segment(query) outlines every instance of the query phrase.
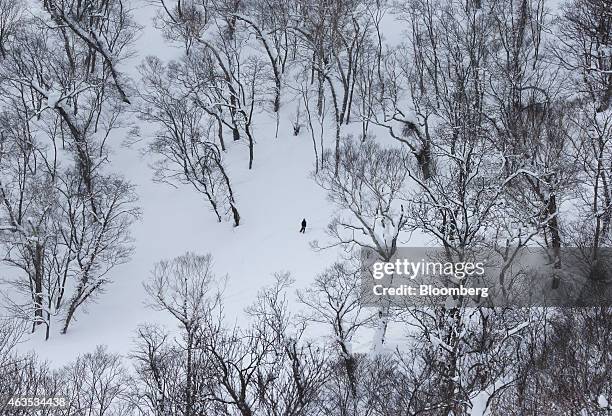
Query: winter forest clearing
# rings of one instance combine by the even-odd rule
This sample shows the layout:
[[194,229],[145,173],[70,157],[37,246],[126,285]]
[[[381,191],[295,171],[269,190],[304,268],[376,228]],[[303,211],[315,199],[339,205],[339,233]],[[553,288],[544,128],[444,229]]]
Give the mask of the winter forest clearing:
[[0,0],[0,415],[99,416],[449,416],[612,415],[612,303],[475,307],[458,295],[446,295],[444,302],[406,308],[383,299],[369,304],[362,296],[366,253],[384,267],[407,248],[440,248],[445,264],[466,264],[487,251],[503,259],[492,278],[508,300],[527,273],[517,266],[523,249],[542,248],[553,274],[543,286],[551,292],[575,283],[569,248],[589,261],[588,278],[603,296],[610,293],[612,181],[612,0]]

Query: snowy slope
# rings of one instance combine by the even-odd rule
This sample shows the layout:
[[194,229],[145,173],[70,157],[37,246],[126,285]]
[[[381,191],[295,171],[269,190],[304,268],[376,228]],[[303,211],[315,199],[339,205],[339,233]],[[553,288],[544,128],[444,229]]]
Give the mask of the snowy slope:
[[[186,186],[177,189],[151,181],[151,171],[137,149],[122,149],[114,155],[114,166],[136,184],[143,213],[142,219],[133,229],[136,251],[131,262],[112,270],[113,283],[97,304],[89,307],[89,315],[74,325],[66,336],[55,335],[40,348],[36,348],[37,352],[57,365],[79,353],[91,350],[98,344],[107,344],[111,350],[125,353],[130,349],[129,341],[137,325],[145,321],[158,321],[165,318],[144,306],[145,295],[141,285],[157,260],[176,256],[188,251],[213,254],[216,274],[229,276],[226,298],[228,313],[239,315],[242,308],[250,303],[261,286],[271,282],[274,272],[289,270],[301,287],[335,259],[334,251],[314,252],[309,245],[310,240],[325,238],[324,231],[332,212],[323,192],[309,177],[313,158],[311,144],[306,136],[293,137],[290,133],[290,122],[280,129],[279,139],[258,132],[255,166],[251,172],[247,171],[247,149],[231,149],[227,163],[233,179],[243,223],[235,229],[230,223],[216,223],[203,196]],[[300,222],[304,217],[309,221],[306,235],[298,233]],[[32,346],[45,341],[33,339]]]
[[[229,223],[216,223],[204,196],[187,186],[176,188],[152,182],[151,157],[141,155],[142,142],[127,148],[122,145],[124,132],[116,132],[113,140],[112,170],[119,172],[136,185],[143,217],[134,227],[135,251],[132,261],[113,270],[110,278],[114,281],[99,301],[88,308],[88,315],[77,321],[65,337],[55,333],[47,343],[37,335],[24,344],[22,350],[35,349],[40,356],[56,365],[69,361],[77,354],[92,350],[97,344],[106,344],[112,352],[128,353],[136,326],[146,321],[162,322],[166,317],[146,307],[142,282],[147,278],[156,261],[176,256],[188,251],[213,254],[217,276],[229,275],[225,298],[229,318],[240,318],[242,309],[253,300],[259,288],[271,282],[275,272],[290,270],[298,286],[305,286],[337,257],[334,251],[314,252],[309,245],[310,240],[325,238],[324,231],[332,212],[323,191],[308,177],[313,168],[314,156],[310,139],[304,131],[298,138],[292,135],[291,119],[292,103],[285,103],[278,138],[274,138],[275,122],[272,115],[260,114],[256,128],[255,164],[252,171],[248,171],[248,151],[244,143],[232,143],[228,152],[226,164],[234,186],[243,224],[236,228]],[[178,55],[179,51],[164,45],[161,36],[152,26],[153,9],[144,6],[135,14],[145,28],[137,44],[137,54],[127,72],[137,80],[136,65],[147,54],[155,54],[165,59]],[[308,220],[307,234],[298,233],[302,217]],[[141,126],[146,141],[147,126]]]

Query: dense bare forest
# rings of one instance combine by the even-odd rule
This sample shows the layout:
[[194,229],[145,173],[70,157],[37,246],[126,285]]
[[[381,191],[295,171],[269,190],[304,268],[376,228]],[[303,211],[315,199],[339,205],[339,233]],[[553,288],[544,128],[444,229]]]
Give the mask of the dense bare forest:
[[[495,250],[510,265],[521,247],[538,246],[550,250],[556,273],[550,284],[553,291],[563,277],[565,247],[579,247],[591,261],[604,263],[612,241],[612,0],[142,0],[0,0],[0,307],[0,415],[121,416],[359,416],[612,415],[612,306],[547,308],[471,307],[461,304],[424,308],[369,307],[360,301],[360,250],[369,249],[386,262],[416,234],[454,260],[479,250]],[[155,182],[198,194],[208,207],[199,214],[240,229],[251,220],[243,208],[252,203],[237,191],[236,160],[251,172],[263,164],[281,163],[259,155],[264,136],[279,140],[296,135],[309,143],[310,179],[324,191],[335,214],[326,224],[325,239],[311,242],[312,250],[339,250],[338,262],[317,265],[318,272],[297,287],[291,271],[277,271],[272,285],[263,285],[240,319],[226,309],[225,270],[216,267],[213,256],[193,250],[177,257],[153,260],[143,283],[148,309],[167,315],[174,327],[144,321],[134,330],[135,344],[127,355],[100,346],[59,367],[19,348],[23,336],[41,333],[44,339],[69,336],[77,318],[83,326],[92,318],[83,311],[94,303],[104,304],[113,269],[129,262],[137,244],[131,231],[142,215],[137,189],[112,161],[120,145],[138,147]],[[146,27],[161,33],[174,58],[141,54],[133,46]],[[63,406],[15,404],[14,398],[65,397]],[[372,338],[370,351],[355,350],[355,339]],[[139,6],[156,12],[153,21],[138,20]]]

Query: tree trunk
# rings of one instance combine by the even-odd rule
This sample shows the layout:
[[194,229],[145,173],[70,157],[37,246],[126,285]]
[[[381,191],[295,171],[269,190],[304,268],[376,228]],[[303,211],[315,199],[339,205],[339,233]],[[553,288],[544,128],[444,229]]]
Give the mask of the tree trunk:
[[43,288],[43,279],[44,271],[43,269],[44,247],[37,243],[34,249],[34,256],[33,260],[34,272],[34,291],[33,295],[34,309],[34,321],[32,331],[34,333],[36,326],[40,325],[43,321],[43,298],[42,294]]

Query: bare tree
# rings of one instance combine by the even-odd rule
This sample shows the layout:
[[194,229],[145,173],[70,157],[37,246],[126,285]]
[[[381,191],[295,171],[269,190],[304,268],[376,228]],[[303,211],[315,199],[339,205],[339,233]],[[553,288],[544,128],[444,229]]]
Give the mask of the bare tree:
[[[131,238],[129,232],[130,225],[139,217],[139,211],[134,205],[136,198],[133,186],[118,178],[99,176],[96,192],[92,197],[98,209],[96,213],[90,212],[86,201],[74,196],[80,179],[69,178],[65,188],[60,191],[66,199],[64,213],[70,226],[60,230],[65,245],[70,248],[72,263],[68,272],[75,279],[75,288],[67,303],[62,331],[64,334],[73,320],[76,311],[104,290],[109,281],[106,275],[112,268],[129,260],[132,252]],[[61,305],[61,297],[57,301]],[[64,281],[61,287],[65,286]]]
[[[369,249],[382,261],[389,261],[397,251],[398,239],[410,219],[406,216],[402,202],[407,188],[409,173],[407,166],[407,153],[401,148],[383,148],[371,139],[357,143],[349,136],[341,145],[338,159],[330,150],[323,154],[323,162],[321,170],[314,176],[315,181],[328,192],[328,199],[338,207],[340,215],[334,217],[328,226],[328,234],[335,240],[330,246],[343,245],[351,249],[358,248]],[[390,303],[380,306],[378,329],[375,335],[375,349],[379,349],[384,343],[388,320],[391,313]]]
[[158,59],[150,57],[141,68],[145,90],[140,94],[143,104],[139,109],[139,117],[145,121],[155,123],[159,128],[152,143],[148,147],[149,152],[161,158],[154,165],[156,180],[172,184],[175,182],[189,184],[206,196],[219,223],[229,210],[235,226],[240,225],[240,218],[230,180],[222,162],[222,153],[211,136],[212,127],[206,109],[200,106],[201,101],[197,96],[193,97],[179,85],[173,85],[171,80],[181,78],[185,73],[179,63],[173,63],[166,68]]
[[356,356],[352,349],[352,341],[360,329],[373,321],[373,314],[365,310],[361,303],[360,297],[360,268],[348,263],[336,263],[317,277],[310,288],[298,293],[299,301],[309,308],[304,312],[304,317],[307,321],[321,323],[328,327],[337,350],[346,372],[349,387],[354,399],[357,395],[358,373]]
[[57,397],[65,397],[66,405],[61,408],[62,415],[69,415],[81,413],[94,414],[102,416],[126,416],[131,415],[127,400],[129,392],[129,379],[128,374],[122,363],[120,356],[110,353],[105,347],[99,346],[92,352],[79,357],[72,363],[60,370],[59,377],[61,384]]
[[342,142],[339,170],[335,173],[335,157],[333,152],[326,151],[323,156],[323,166],[319,173],[313,176],[316,182],[327,191],[330,201],[336,205],[340,213],[329,225],[328,232],[335,239],[333,245],[342,244],[372,249],[386,261],[392,257],[396,250],[399,235],[408,222],[400,202],[405,193],[409,175],[406,169],[406,153],[401,149],[385,149],[372,140],[355,143],[354,138],[348,137]]
[[246,3],[244,13],[235,15],[236,19],[244,22],[254,32],[257,39],[263,47],[272,71],[274,86],[273,103],[273,112],[278,113],[281,105],[281,94],[283,79],[287,66],[290,53],[294,47],[291,42],[288,27],[290,23],[292,4],[286,0],[261,0]]
[[[17,346],[26,330],[25,326],[22,322],[15,319],[2,317],[0,321],[0,393],[4,397],[13,397],[17,386],[16,380],[19,380],[20,375],[19,372],[23,363],[17,353]],[[5,399],[0,404],[0,409],[3,413],[8,414],[8,406]]]
[[[219,330],[217,326],[220,310],[220,288],[212,270],[212,257],[208,255],[197,255],[190,252],[171,260],[165,260],[157,263],[152,273],[151,280],[145,284],[145,288],[150,297],[151,305],[155,308],[166,312],[179,322],[183,338],[181,347],[185,353],[180,355],[184,360],[181,365],[185,368],[183,386],[180,403],[182,411],[186,416],[191,416],[199,414],[202,407],[201,398],[197,393],[203,386],[200,379],[202,373],[206,370],[198,358],[204,341],[209,338],[215,336]],[[149,338],[146,334],[142,338],[150,348],[160,345],[159,341],[153,342],[160,337]],[[156,362],[148,360],[148,365],[155,365]],[[154,373],[154,377],[160,377]]]
[[249,334],[259,339],[271,341],[268,347],[267,355],[257,370],[256,391],[259,398],[259,410],[265,414],[276,415],[291,415],[295,416],[309,414],[318,411],[318,400],[331,372],[327,362],[328,356],[325,347],[305,339],[306,326],[300,323],[295,323],[297,317],[289,307],[288,290],[293,282],[288,273],[277,273],[273,284],[260,291],[255,302],[247,310],[248,315],[255,320]]

